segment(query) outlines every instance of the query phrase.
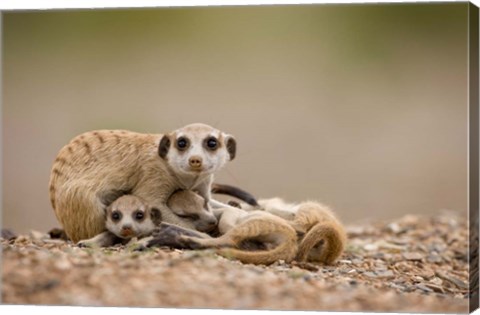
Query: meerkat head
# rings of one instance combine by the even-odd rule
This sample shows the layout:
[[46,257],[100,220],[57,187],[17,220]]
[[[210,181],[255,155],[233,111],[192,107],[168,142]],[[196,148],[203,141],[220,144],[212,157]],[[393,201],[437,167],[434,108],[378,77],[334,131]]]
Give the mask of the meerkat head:
[[218,222],[214,214],[205,209],[205,199],[198,194],[190,190],[179,190],[171,195],[167,201],[167,205],[177,216],[192,219],[196,230],[203,232],[210,232],[215,228]]
[[163,136],[159,145],[159,154],[161,158],[165,159],[172,169],[181,174],[188,175],[211,174],[223,167],[226,162],[234,159],[236,152],[236,141],[232,136],[205,124],[196,123],[188,125]]
[[117,236],[124,239],[129,239],[135,237],[141,237],[152,233],[156,226],[160,224],[161,220],[161,213],[158,209],[150,207],[138,197],[131,195],[124,195],[113,202],[106,210],[106,228],[111,232]]

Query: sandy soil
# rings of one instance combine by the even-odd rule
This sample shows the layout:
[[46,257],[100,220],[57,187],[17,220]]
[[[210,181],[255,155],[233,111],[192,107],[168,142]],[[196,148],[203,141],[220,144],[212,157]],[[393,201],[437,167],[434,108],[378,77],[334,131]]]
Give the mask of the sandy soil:
[[47,234],[33,231],[27,235],[14,236],[3,233],[2,243],[2,303],[11,304],[122,306],[290,310],[312,310],[468,313],[468,240],[467,220],[448,212],[438,216],[426,217],[409,215],[391,222],[375,222],[347,227],[349,238],[347,249],[338,262],[331,266],[279,262],[269,266],[246,265],[216,255],[208,250],[198,251],[157,248],[138,253],[122,246],[100,249],[79,248],[67,242],[52,238]]

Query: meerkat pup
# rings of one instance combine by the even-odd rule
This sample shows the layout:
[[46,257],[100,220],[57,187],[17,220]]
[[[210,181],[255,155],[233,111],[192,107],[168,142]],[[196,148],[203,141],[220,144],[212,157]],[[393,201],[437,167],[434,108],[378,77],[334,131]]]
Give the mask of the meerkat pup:
[[[123,195],[130,194],[137,196],[153,207],[159,210],[164,221],[190,229],[209,231],[216,227],[217,221],[209,206],[218,207],[223,204],[211,199],[211,185],[214,173],[220,169],[229,161],[234,159],[236,152],[236,141],[232,136],[204,124],[195,123],[166,134],[145,134],[119,130],[100,130],[87,132],[76,137],[59,152],[53,165],[50,180],[50,199],[57,218],[62,225],[68,237],[74,242],[93,237],[105,230],[105,222],[104,211],[114,200]],[[195,190],[205,199],[203,222],[197,225],[193,219],[178,216],[166,204],[168,198],[178,189]]]
[[[291,261],[297,253],[297,236],[295,230],[284,220],[267,212],[261,211],[248,212],[234,207],[227,207],[213,210],[219,221],[218,228],[220,236],[216,238],[207,237],[189,232],[185,232],[182,228],[173,226],[166,226],[156,231],[147,246],[164,245],[175,247],[195,249],[216,248],[216,253],[226,257],[237,259],[245,263],[262,264],[267,265],[279,260]],[[204,201],[201,196],[191,191],[184,190],[176,193],[171,197],[168,203],[170,207],[176,211],[187,208],[189,212],[204,206]],[[249,251],[241,249],[253,246],[263,248],[264,250]]]
[[242,209],[259,209],[280,217],[288,221],[290,225],[294,228],[299,236],[299,241],[298,252],[295,260],[300,262],[307,261],[319,262],[326,264],[333,264],[343,252],[347,239],[344,227],[336,217],[331,209],[324,205],[317,202],[310,201],[297,204],[288,203],[279,198],[272,198],[258,200],[259,207],[254,207],[243,204],[241,205]]
[[139,238],[149,236],[161,222],[161,213],[158,209],[150,207],[139,197],[131,195],[124,195],[113,202],[105,211],[106,225],[107,230],[89,239],[78,242],[77,245],[81,247],[92,247],[90,246],[107,247],[120,243],[125,244],[133,238]]

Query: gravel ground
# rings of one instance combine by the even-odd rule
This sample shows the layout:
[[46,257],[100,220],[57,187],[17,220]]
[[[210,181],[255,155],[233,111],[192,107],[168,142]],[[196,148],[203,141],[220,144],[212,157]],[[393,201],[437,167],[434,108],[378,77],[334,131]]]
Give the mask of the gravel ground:
[[220,257],[207,250],[197,251],[156,248],[140,253],[121,246],[100,249],[78,248],[67,242],[50,238],[48,234],[33,232],[10,239],[4,233],[2,240],[2,304],[118,306],[292,310],[310,310],[468,313],[468,240],[467,220],[452,213],[445,213],[435,216],[425,217],[409,215],[395,221],[366,223],[347,227],[349,241],[346,251],[335,265],[328,266],[279,262],[269,266],[247,265]]

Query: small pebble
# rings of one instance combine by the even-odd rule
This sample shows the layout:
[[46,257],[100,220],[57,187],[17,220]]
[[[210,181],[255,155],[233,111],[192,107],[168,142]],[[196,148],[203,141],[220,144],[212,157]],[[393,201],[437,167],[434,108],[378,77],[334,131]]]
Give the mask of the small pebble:
[[369,251],[374,251],[378,250],[378,245],[374,244],[367,244],[363,246],[364,250]]
[[418,261],[423,259],[424,257],[425,256],[419,253],[413,252],[414,253],[407,252],[402,254],[405,259],[407,260]]
[[422,284],[418,284],[415,286],[416,288],[428,293],[433,292],[433,290],[426,286]]

